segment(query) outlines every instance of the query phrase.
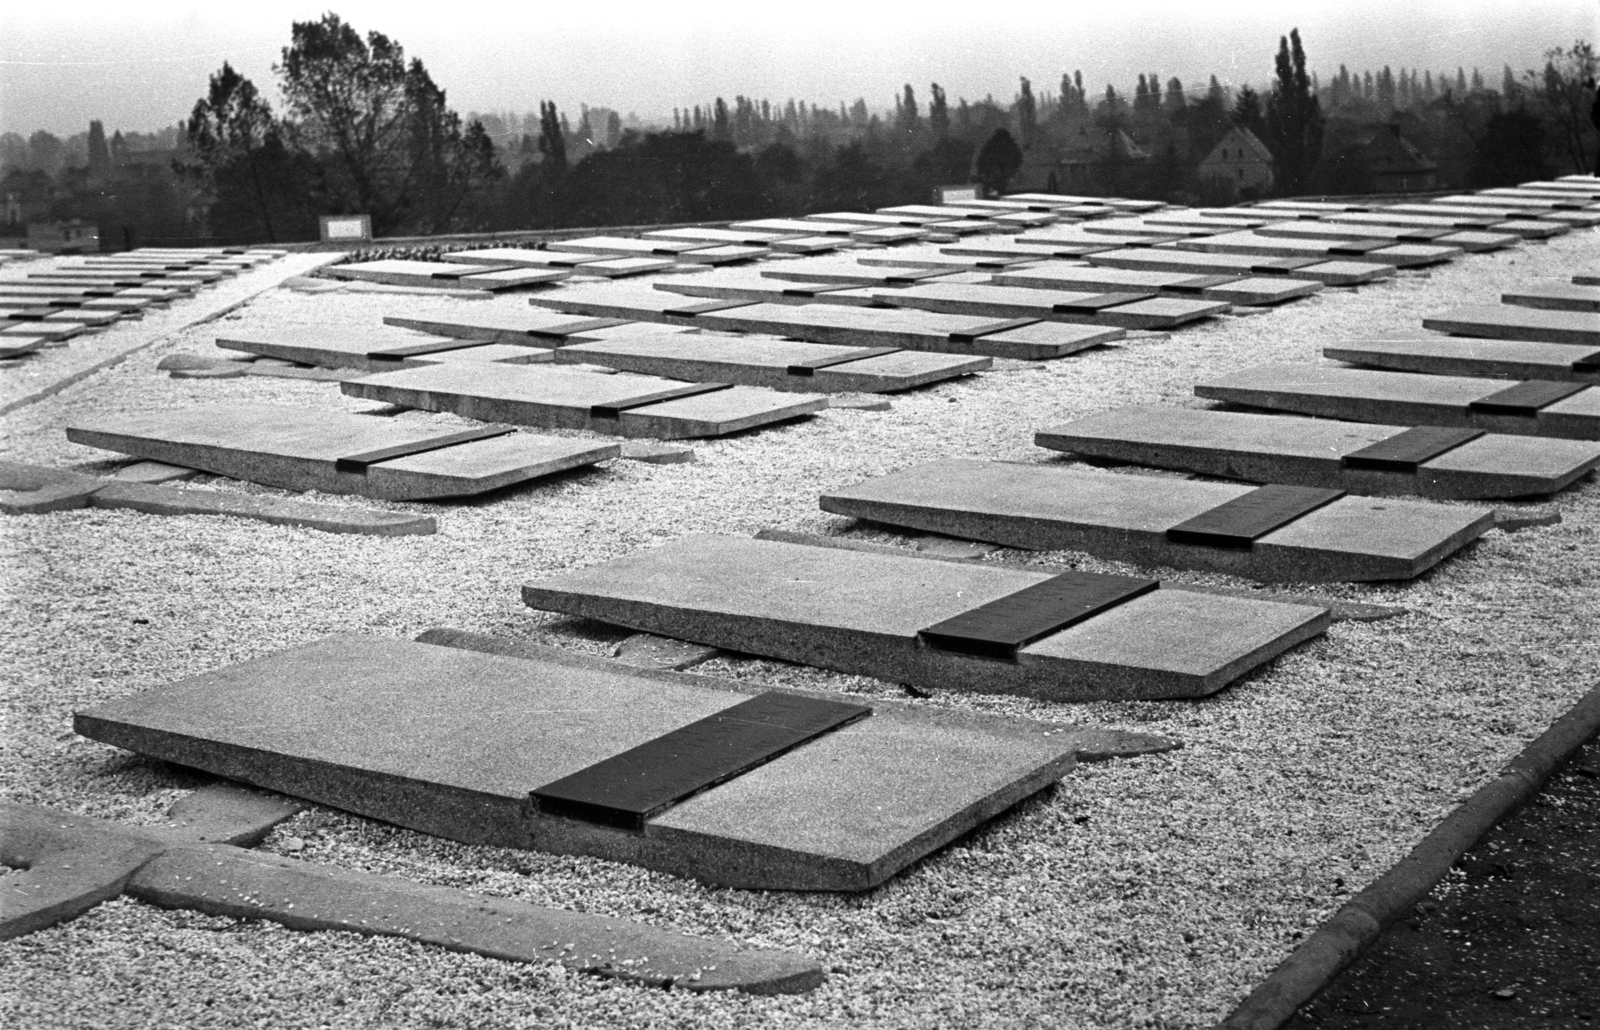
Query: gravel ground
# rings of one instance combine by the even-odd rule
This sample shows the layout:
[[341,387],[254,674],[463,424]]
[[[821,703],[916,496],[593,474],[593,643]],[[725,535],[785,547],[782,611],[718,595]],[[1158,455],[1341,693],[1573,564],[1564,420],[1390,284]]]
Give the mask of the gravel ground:
[[[1049,704],[1014,698],[942,695],[920,703],[1158,732],[1186,742],[1178,753],[1079,768],[1061,784],[862,897],[720,890],[619,864],[455,844],[320,808],[278,829],[263,847],[299,857],[807,952],[833,971],[822,989],[801,997],[688,996],[348,934],[299,934],[276,927],[112,901],[74,922],[0,946],[0,1023],[27,1027],[154,1026],[415,1027],[824,1025],[1202,1027],[1221,1017],[1316,924],[1400,857],[1589,687],[1600,658],[1591,614],[1600,602],[1600,491],[1591,480],[1554,499],[1565,521],[1511,535],[1497,531],[1411,585],[1287,585],[1283,588],[1406,607],[1404,618],[1336,624],[1327,635],[1204,702]],[[697,463],[659,466],[623,461],[469,503],[429,507],[328,496],[317,500],[437,513],[438,536],[388,539],[339,536],[215,517],[160,518],[93,509],[0,520],[7,717],[0,783],[12,799],[137,823],[151,821],[196,780],[183,772],[74,736],[73,710],[337,631],[408,635],[443,624],[606,654],[624,633],[525,609],[516,589],[525,578],[620,555],[690,531],[749,533],[764,527],[839,533],[852,523],[817,510],[818,492],[936,457],[967,456],[1052,463],[1064,460],[1031,445],[1034,429],[1126,403],[1191,404],[1196,379],[1265,360],[1315,360],[1322,343],[1363,334],[1420,334],[1421,315],[1452,303],[1496,300],[1502,286],[1567,275],[1600,259],[1600,234],[1586,232],[1369,286],[1041,364],[999,361],[992,373],[894,398],[891,412],[832,410],[795,425],[697,444]],[[210,351],[216,324],[187,331],[7,419],[0,450],[6,458],[104,473],[122,459],[65,442],[61,427],[97,413],[236,398],[374,411],[328,384],[273,379],[171,380],[153,366],[174,351]],[[228,329],[367,324],[404,309],[521,307],[521,299],[436,300],[403,290],[276,291],[225,317]],[[718,658],[702,672],[900,697],[897,686],[762,660]],[[1072,553],[996,552],[990,559],[1115,572],[1130,568]],[[1171,580],[1248,587],[1221,575],[1155,569]]]

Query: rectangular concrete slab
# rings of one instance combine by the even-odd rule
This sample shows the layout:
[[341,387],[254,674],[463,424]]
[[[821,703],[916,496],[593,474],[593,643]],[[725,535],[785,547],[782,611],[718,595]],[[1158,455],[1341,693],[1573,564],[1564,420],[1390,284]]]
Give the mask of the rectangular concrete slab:
[[1153,296],[1141,291],[1074,290],[992,284],[954,284],[936,283],[895,290],[875,290],[870,296],[879,304],[952,314],[1005,318],[1037,318],[1057,322],[1116,327],[1120,329],[1172,329],[1224,313],[1231,307],[1225,302]]
[[1310,221],[1298,220],[1259,227],[1253,231],[1262,236],[1304,240],[1390,240],[1396,243],[1411,243],[1458,247],[1467,252],[1486,252],[1520,244],[1522,237],[1512,234],[1433,227],[1396,226],[1363,222],[1358,224],[1318,220]]
[[1600,440],[1600,389],[1577,387],[1577,392],[1522,414],[1505,414],[1484,410],[1484,401],[1511,386],[1505,381],[1311,365],[1304,363],[1273,363],[1240,370],[1194,387],[1197,397],[1299,414],[1387,424],[1471,427],[1497,433],[1556,437],[1580,440]]
[[376,261],[327,266],[323,270],[324,274],[337,278],[393,285],[461,289],[475,289],[494,292],[554,282],[566,277],[568,273],[558,269],[524,268],[498,270],[491,266],[467,263],[435,262],[389,259]]
[[1039,431],[1034,440],[1039,446],[1094,459],[1130,463],[1243,480],[1337,488],[1368,495],[1413,495],[1439,499],[1479,500],[1551,494],[1572,484],[1600,464],[1600,445],[1584,441],[1487,434],[1435,457],[1409,472],[1347,468],[1342,457],[1407,431],[1407,427],[1225,411],[1147,406],[1116,409]]
[[1242,276],[1283,276],[1318,282],[1326,286],[1352,286],[1395,275],[1397,270],[1394,265],[1355,261],[1327,260],[1316,257],[1277,257],[1243,254],[1213,254],[1165,248],[1129,248],[1088,255],[1085,260],[1097,266],[1145,271],[1163,271],[1195,274],[1234,274]]
[[1501,298],[1503,304],[1532,308],[1562,311],[1600,312],[1600,287],[1561,283],[1541,284],[1518,287],[1503,292]]
[[[904,350],[875,355],[871,350],[775,339],[678,334],[638,335],[617,339],[573,344],[555,351],[557,361],[598,364],[630,372],[699,382],[716,381],[802,392],[895,392],[989,369],[993,359]],[[828,362],[827,366],[811,369],[806,363]]]
[[1254,232],[1236,232],[1183,240],[1177,244],[1179,248],[1210,253],[1229,253],[1296,257],[1353,258],[1366,262],[1380,262],[1404,268],[1425,266],[1450,260],[1464,253],[1460,248],[1413,244],[1389,244],[1385,241],[1323,241],[1295,240],[1262,236]]
[[[508,344],[483,343],[454,337],[428,335],[382,326],[375,326],[358,330],[289,329],[264,331],[236,330],[215,339],[218,347],[296,363],[329,368],[347,368],[375,372],[430,364],[444,360],[504,361],[511,364],[551,360],[549,350]],[[404,350],[431,350],[431,354],[401,355]],[[387,357],[378,356],[386,351],[397,352]]]
[[1588,311],[1544,310],[1510,305],[1477,304],[1460,306],[1424,316],[1423,328],[1456,335],[1486,338],[1515,339],[1594,346],[1600,346],[1600,313]]
[[1226,274],[1198,275],[1181,272],[1124,269],[1063,262],[1053,262],[1022,269],[996,273],[994,284],[1035,288],[1078,290],[1151,290],[1162,294],[1195,298],[1216,302],[1246,305],[1270,305],[1310,295],[1323,288],[1320,282],[1289,277],[1233,277]]
[[[531,308],[519,313],[497,311],[480,313],[469,308],[465,309],[408,311],[384,317],[384,324],[435,336],[545,347],[558,346],[568,341],[603,338],[608,331],[629,328],[620,320],[606,320],[582,317]],[[673,332],[647,325],[640,328],[654,332]]]
[[981,281],[982,276],[971,276],[971,269],[961,268],[881,267],[869,266],[843,258],[814,258],[788,261],[761,269],[759,274],[766,278],[792,282],[858,286],[888,286],[907,285],[954,276],[967,276],[953,281]]
[[416,500],[470,496],[619,456],[620,445],[601,441],[548,437],[518,432],[427,451],[370,465],[363,472],[343,471],[336,466],[340,458],[384,448],[420,444],[458,432],[460,426],[436,426],[336,411],[232,402],[118,416],[103,416],[66,428],[69,441],[285,489],[357,494],[381,499]]
[[989,237],[942,246],[941,252],[954,256],[994,257],[1022,261],[1030,261],[1051,258],[1075,258],[1104,251],[1119,249],[1124,245],[1108,240],[1087,244],[1055,243],[1044,241],[1022,242],[1011,238]]
[[1478,376],[1512,379],[1536,379],[1600,383],[1600,348],[1589,350],[1568,344],[1531,341],[1432,337],[1434,338],[1348,341],[1322,348],[1326,358],[1387,370],[1454,376]]
[[592,254],[606,254],[629,257],[644,256],[665,256],[672,257],[688,251],[703,248],[706,244],[694,241],[679,241],[600,235],[562,240],[552,240],[547,243],[548,250]]
[[[451,362],[348,380],[340,385],[346,395],[432,411],[446,411],[482,421],[551,428],[582,429],[625,436],[670,439],[720,436],[811,414],[828,405],[822,396],[783,394],[742,386],[674,398],[692,384],[651,376],[601,373],[548,366],[490,366],[477,363]],[[654,396],[661,400],[625,409],[615,418],[595,413],[595,408],[626,406]]]
[[945,458],[823,494],[819,502],[825,511],[887,524],[1033,550],[1074,550],[1149,566],[1206,569],[1264,581],[1403,580],[1413,578],[1493,527],[1493,510],[1346,495],[1256,539],[1248,548],[1202,546],[1170,540],[1169,529],[1254,491],[1254,487],[1016,463]]
[[1200,697],[1216,691],[1285,650],[1326,630],[1327,609],[1156,589],[1018,649],[1015,662],[982,658],[930,648],[919,642],[919,631],[1052,578],[1045,573],[974,563],[959,563],[722,536],[691,536],[584,569],[549,576],[523,586],[523,599],[532,607],[604,621],[679,639],[933,689],[952,689],[1037,696],[1055,701]]
[[721,271],[713,275],[687,276],[664,279],[653,284],[654,289],[681,296],[711,299],[742,300],[776,303],[801,304],[813,302],[871,307],[873,288],[837,283],[796,281],[767,277],[752,268],[734,271]]
[[763,247],[790,237],[785,234],[748,231],[710,227],[697,227],[691,226],[650,231],[642,234],[644,240],[662,240],[711,245],[737,245]]
[[617,860],[733,888],[865,891],[1059,778],[1073,767],[1071,737],[1042,724],[945,712],[874,700],[873,714],[670,808],[633,832],[540,814],[529,803],[530,790],[746,700],[766,688],[676,673],[656,673],[580,656],[527,660],[375,637],[342,635],[186,679],[76,714],[78,732],[120,747],[457,841]]

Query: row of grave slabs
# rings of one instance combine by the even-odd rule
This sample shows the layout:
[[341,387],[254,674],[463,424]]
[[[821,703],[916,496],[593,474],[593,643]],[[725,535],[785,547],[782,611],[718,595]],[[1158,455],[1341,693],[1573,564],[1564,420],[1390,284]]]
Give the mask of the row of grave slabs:
[[[894,392],[984,370],[994,358],[1052,359],[1148,329],[1173,329],[1237,305],[1283,301],[1394,274],[1379,252],[1418,264],[1538,237],[1552,222],[1517,230],[1508,217],[1429,236],[1403,212],[1392,225],[1247,209],[1195,212],[1144,205],[1093,212],[1085,198],[1027,196],[949,218],[930,208],[744,226],[675,241],[582,241],[514,255],[494,252],[444,273],[450,286],[491,274],[492,292],[586,276],[573,254],[603,263],[672,259],[672,274],[632,284],[561,283],[533,297],[542,313],[487,319],[445,309],[399,312],[363,334],[229,332],[218,344],[255,358],[347,369],[346,395],[477,419],[486,427],[446,432],[398,420],[230,404],[69,426],[74,441],[271,485],[414,500],[471,495],[615,456],[614,436],[709,437],[774,425],[821,410],[830,391]],[[971,715],[929,705],[761,687],[584,661],[489,640],[437,634],[425,643],[352,635],[318,641],[79,712],[79,733],[149,756],[459,841],[609,858],[733,888],[866,891],[1070,772],[1075,762],[1167,751],[1176,740]],[[1269,366],[1196,387],[1203,398],[1324,416],[1321,420],[1190,408],[1120,409],[1038,432],[1040,447],[1198,474],[1201,479],[1122,475],[1065,467],[949,459],[824,494],[823,509],[883,524],[1035,550],[1075,550],[1140,565],[1213,570],[1262,581],[1408,580],[1447,558],[1495,524],[1488,507],[1440,503],[1556,493],[1600,464],[1586,383],[1600,339],[1592,298],[1567,289],[1436,317],[1438,329],[1512,345],[1572,348],[1567,375],[1506,386],[1485,368],[1417,366],[1417,373]],[[1211,694],[1328,628],[1325,606],[1185,589],[1146,578],[959,562],[763,539],[702,534],[525,585],[527,605],[715,647],[936,690],[996,692],[1064,701],[1196,698]],[[1548,183],[1567,224],[1579,224],[1600,192]],[[1382,237],[1273,235],[1286,225],[1405,229]],[[1477,342],[1417,340],[1426,361],[1469,360]],[[376,281],[409,287],[440,272],[375,262]],[[744,261],[792,242],[791,258],[724,270],[721,259]],[[1535,197],[1495,197],[1520,212],[1546,211]],[[948,246],[927,247],[927,224],[944,230]],[[519,426],[595,433],[544,437]]]

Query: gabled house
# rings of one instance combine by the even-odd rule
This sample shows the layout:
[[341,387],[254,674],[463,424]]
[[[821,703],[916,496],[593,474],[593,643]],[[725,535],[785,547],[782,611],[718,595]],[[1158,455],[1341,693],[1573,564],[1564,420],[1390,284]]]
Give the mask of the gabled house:
[[1237,195],[1249,193],[1259,196],[1271,192],[1274,182],[1274,158],[1265,144],[1248,128],[1237,126],[1229,131],[1200,163],[1198,170],[1201,181],[1212,179],[1227,183]]
[[1371,190],[1378,193],[1424,192],[1436,189],[1438,166],[1401,135],[1399,123],[1395,123],[1374,133],[1364,144],[1362,155]]

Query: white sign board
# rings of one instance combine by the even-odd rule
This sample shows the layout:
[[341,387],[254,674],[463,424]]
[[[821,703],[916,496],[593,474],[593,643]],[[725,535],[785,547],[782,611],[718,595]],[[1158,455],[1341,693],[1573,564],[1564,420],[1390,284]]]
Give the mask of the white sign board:
[[372,237],[370,215],[334,215],[321,217],[321,237],[324,242],[351,242],[370,241]]
[[942,205],[958,204],[964,201],[972,201],[982,199],[980,186],[976,184],[936,187],[936,202]]

